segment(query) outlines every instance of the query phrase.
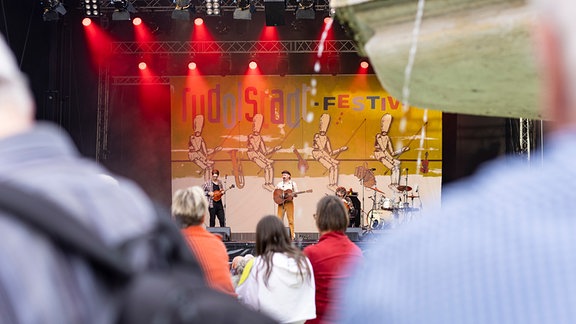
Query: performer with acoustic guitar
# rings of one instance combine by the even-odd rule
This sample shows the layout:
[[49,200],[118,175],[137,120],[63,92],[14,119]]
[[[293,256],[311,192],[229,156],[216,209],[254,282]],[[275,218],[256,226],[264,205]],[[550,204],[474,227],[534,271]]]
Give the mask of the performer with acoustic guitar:
[[282,171],[282,172],[282,181],[277,184],[276,188],[275,193],[280,193],[281,197],[275,196],[275,202],[278,203],[277,214],[280,219],[284,222],[284,214],[286,214],[290,230],[290,234],[293,241],[295,237],[294,226],[294,205],[293,200],[297,195],[297,186],[295,182],[291,180],[291,173],[287,170]]
[[203,188],[209,202],[209,212],[210,216],[209,221],[209,227],[215,227],[215,220],[217,216],[219,223],[220,227],[225,227],[225,213],[221,197],[225,192],[225,188],[221,180],[219,180],[219,170],[215,169],[212,172],[212,179],[204,184]]

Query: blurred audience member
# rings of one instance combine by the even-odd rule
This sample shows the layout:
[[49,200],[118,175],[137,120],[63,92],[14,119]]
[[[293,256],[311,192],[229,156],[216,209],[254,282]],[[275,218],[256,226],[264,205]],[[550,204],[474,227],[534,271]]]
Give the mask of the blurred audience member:
[[309,258],[313,268],[316,288],[316,319],[310,320],[306,323],[326,323],[331,322],[327,315],[334,311],[334,301],[337,296],[336,291],[341,288],[344,282],[350,275],[350,268],[361,260],[362,254],[360,248],[349,239],[345,234],[348,223],[348,215],[340,196],[325,196],[318,202],[315,216],[316,224],[320,234],[320,238],[317,244],[308,246],[304,250],[305,255]]
[[243,274],[247,278],[239,284],[236,290],[239,296],[240,300],[254,309],[265,313],[282,323],[303,323],[308,319],[315,318],[314,292],[315,288],[312,267],[308,259],[301,251],[291,244],[291,239],[282,222],[278,217],[269,215],[263,218],[258,222],[256,230],[256,257],[253,261],[253,266],[249,263]]
[[[34,103],[26,81],[2,36],[0,36],[0,182],[9,183],[35,195],[43,196],[65,209],[81,223],[92,229],[106,245],[116,247],[127,241],[149,233],[155,226],[157,218],[152,204],[142,191],[131,182],[114,176],[94,162],[82,158],[69,137],[60,127],[44,122],[34,123]],[[116,293],[83,257],[62,249],[44,234],[0,208],[0,236],[2,240],[0,247],[0,322],[25,324],[42,323],[76,324],[81,323],[114,323],[117,307],[111,300]],[[126,251],[134,269],[142,269],[151,264],[156,254],[143,244],[132,252]]]
[[229,259],[226,248],[220,237],[209,232],[205,229],[203,225],[206,215],[208,215],[208,202],[201,187],[195,186],[176,191],[173,197],[172,206],[172,214],[182,227],[182,233],[198,260],[205,274],[209,286],[232,295],[235,295],[228,264]]
[[534,23],[537,49],[540,55],[544,100],[553,130],[547,134],[543,163],[500,159],[479,170],[473,178],[466,180],[443,192],[442,210],[413,222],[383,237],[378,248],[366,255],[366,268],[358,268],[343,294],[341,323],[535,323],[576,323],[576,245],[573,185],[576,179],[576,173],[573,162],[576,158],[576,27],[576,0],[537,0],[536,9],[526,17],[536,17]]
[[232,261],[230,268],[231,277],[234,289],[237,285],[240,279],[243,269],[245,265],[244,257],[240,255],[239,256],[235,256]]

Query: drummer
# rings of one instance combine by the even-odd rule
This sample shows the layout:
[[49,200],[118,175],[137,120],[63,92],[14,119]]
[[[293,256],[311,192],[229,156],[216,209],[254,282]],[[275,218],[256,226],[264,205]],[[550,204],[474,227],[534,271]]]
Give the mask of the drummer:
[[350,222],[349,224],[350,228],[354,222],[353,215],[355,215],[355,211],[354,206],[351,199],[347,196],[347,190],[343,187],[341,186],[337,188],[335,192],[336,196],[340,198],[344,204],[345,208],[347,209]]

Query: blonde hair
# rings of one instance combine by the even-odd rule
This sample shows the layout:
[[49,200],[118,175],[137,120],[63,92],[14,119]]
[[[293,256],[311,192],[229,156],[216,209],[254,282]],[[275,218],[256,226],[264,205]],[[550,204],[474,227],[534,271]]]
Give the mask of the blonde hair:
[[184,227],[198,225],[202,224],[205,216],[208,212],[208,202],[205,196],[203,189],[197,186],[177,190],[172,199],[172,214],[175,220],[180,223]]

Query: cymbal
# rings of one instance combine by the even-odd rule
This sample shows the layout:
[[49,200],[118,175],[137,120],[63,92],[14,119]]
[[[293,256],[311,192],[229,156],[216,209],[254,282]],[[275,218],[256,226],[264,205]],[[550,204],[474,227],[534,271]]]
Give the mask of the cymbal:
[[404,186],[400,185],[402,186],[397,186],[397,190],[400,191],[410,191],[413,189],[409,186]]
[[386,194],[384,192],[375,187],[373,189],[372,187],[368,187],[368,188],[373,190],[382,194]]

